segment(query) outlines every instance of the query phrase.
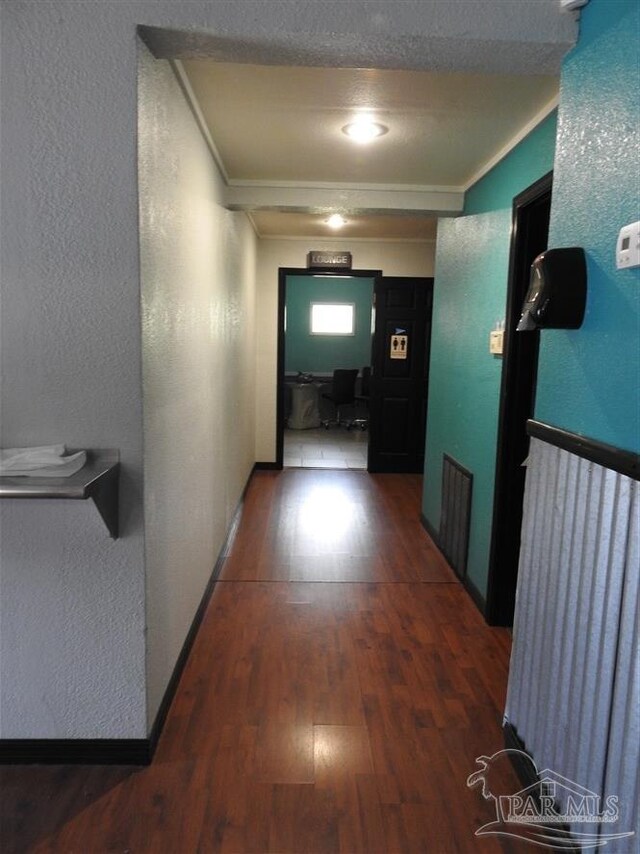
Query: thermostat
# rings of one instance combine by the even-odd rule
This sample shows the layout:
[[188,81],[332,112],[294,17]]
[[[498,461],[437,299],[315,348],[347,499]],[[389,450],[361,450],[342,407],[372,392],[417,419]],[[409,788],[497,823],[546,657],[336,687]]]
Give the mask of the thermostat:
[[616,265],[617,269],[625,269],[640,266],[640,221],[624,226],[620,231],[618,237],[616,251]]

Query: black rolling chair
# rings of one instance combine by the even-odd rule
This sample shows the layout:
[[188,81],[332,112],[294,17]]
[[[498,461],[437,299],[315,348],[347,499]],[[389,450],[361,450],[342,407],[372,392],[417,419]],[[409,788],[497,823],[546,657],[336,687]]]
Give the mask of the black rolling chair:
[[370,390],[371,368],[367,366],[362,368],[360,393],[354,396],[356,403],[364,405],[367,411],[367,417],[356,417],[350,425],[358,427],[362,430],[367,430],[369,422],[368,414],[369,410]]
[[348,405],[353,405],[355,402],[355,383],[358,372],[358,369],[337,369],[333,371],[332,389],[330,393],[323,393],[322,397],[330,401],[334,404],[337,416],[333,419],[327,419],[322,422],[326,430],[333,424],[350,428],[352,422],[342,419],[341,414],[341,407]]

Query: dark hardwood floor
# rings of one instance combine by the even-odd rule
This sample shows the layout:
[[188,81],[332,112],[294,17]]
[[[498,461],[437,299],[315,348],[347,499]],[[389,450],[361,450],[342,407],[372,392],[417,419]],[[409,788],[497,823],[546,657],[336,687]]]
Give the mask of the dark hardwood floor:
[[[525,852],[524,844],[473,835],[476,829],[495,818],[495,804],[465,784],[479,757],[503,748],[501,731],[510,644],[509,631],[488,627],[419,524],[421,478],[411,475],[369,475],[361,472],[292,470],[256,473],[249,488],[239,528],[195,642],[152,765],[143,769],[96,767],[5,767],[2,771],[0,850],[5,854],[40,852],[189,854],[193,852],[300,852]],[[507,792],[521,788],[508,769],[503,779]]]

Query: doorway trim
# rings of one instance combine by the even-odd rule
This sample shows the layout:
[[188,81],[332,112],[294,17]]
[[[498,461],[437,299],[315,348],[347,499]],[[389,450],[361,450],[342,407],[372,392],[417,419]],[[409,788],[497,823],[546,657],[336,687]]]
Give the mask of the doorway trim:
[[[527,212],[532,205],[540,202],[547,196],[551,197],[553,177],[552,170],[514,198],[512,209],[512,231],[510,251],[506,308],[506,317],[496,453],[493,513],[485,617],[490,625],[512,625],[522,518],[522,501],[513,501],[512,487],[514,467],[520,467],[523,461],[518,458],[516,439],[520,429],[526,430],[526,419],[519,425],[522,397],[519,386],[524,360],[533,358],[523,353],[523,342],[516,330],[528,281],[527,244],[525,229]],[[537,364],[537,345],[534,363],[524,368],[530,372],[532,409],[535,398]],[[539,332],[529,333],[535,335],[537,344]]]
[[377,278],[383,275],[381,270],[358,270],[315,267],[311,268],[302,268],[280,267],[278,271],[277,348],[276,416],[276,460],[273,468],[279,470],[283,469],[284,451],[284,424],[285,420],[284,393],[285,351],[285,329],[286,281],[288,276],[310,276],[317,275],[337,277],[370,278]]

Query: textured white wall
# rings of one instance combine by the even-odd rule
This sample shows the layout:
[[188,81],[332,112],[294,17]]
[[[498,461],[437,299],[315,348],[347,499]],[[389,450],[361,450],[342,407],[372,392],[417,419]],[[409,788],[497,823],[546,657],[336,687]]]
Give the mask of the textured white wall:
[[147,668],[148,716],[151,724],[224,539],[234,509],[254,463],[254,324],[255,234],[245,215],[220,208],[223,186],[212,157],[167,61],[155,59],[141,46],[139,73],[139,153],[144,435],[144,494],[147,595]]
[[307,268],[307,254],[310,249],[344,249],[352,252],[354,269],[380,269],[386,275],[409,276],[433,276],[435,243],[399,243],[368,241],[311,240],[284,240],[271,239],[260,241],[258,246],[257,299],[256,363],[256,460],[263,462],[275,461],[276,427],[277,337],[278,274],[279,267]]
[[90,502],[1,501],[2,550],[0,735],[7,738],[142,737],[146,735],[144,659],[144,565],[141,502],[142,480],[142,434],[135,136],[135,38],[131,25],[123,26],[111,9],[95,4],[90,22],[79,4],[2,4],[2,446],[65,442],[74,447],[119,447],[122,461],[122,538],[113,544]]

